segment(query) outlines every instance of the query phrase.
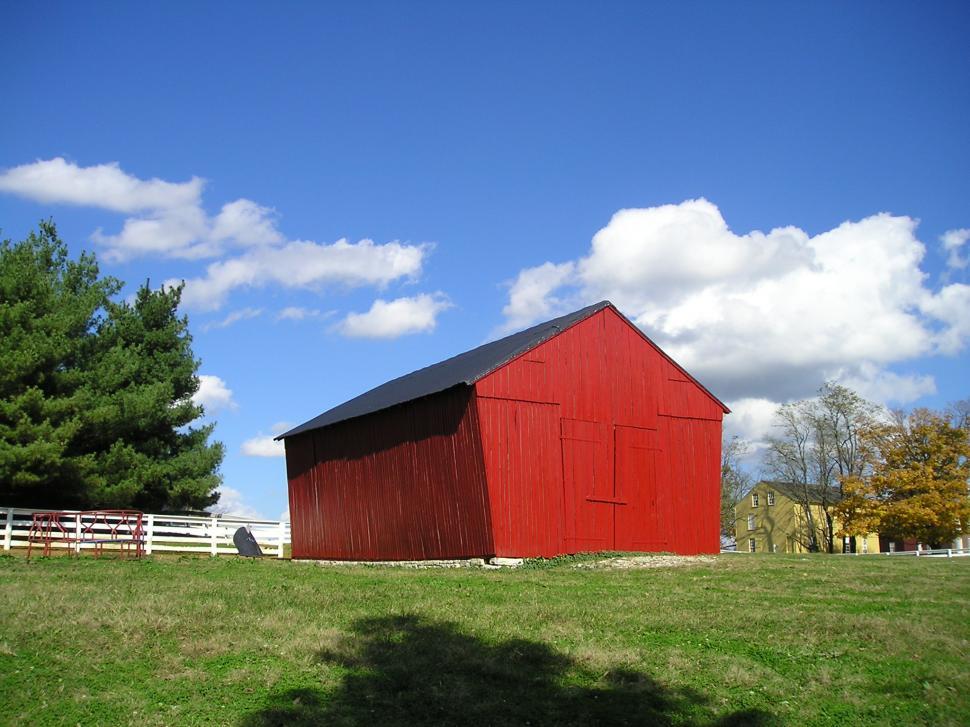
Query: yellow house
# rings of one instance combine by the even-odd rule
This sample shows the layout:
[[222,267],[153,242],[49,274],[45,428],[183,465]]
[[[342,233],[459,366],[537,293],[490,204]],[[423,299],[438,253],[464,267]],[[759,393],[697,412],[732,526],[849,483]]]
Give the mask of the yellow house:
[[[738,551],[754,552],[800,553],[809,551],[810,533],[814,529],[819,546],[824,550],[829,528],[835,533],[834,546],[836,552],[852,552],[852,539],[837,537],[840,525],[837,519],[828,520],[823,502],[827,502],[829,509],[839,498],[838,492],[831,489],[827,492],[817,485],[802,485],[790,483],[763,481],[754,486],[735,506],[735,532]],[[856,553],[879,553],[879,538],[876,532],[863,537],[855,538]],[[809,505],[807,510],[803,503],[807,498]]]

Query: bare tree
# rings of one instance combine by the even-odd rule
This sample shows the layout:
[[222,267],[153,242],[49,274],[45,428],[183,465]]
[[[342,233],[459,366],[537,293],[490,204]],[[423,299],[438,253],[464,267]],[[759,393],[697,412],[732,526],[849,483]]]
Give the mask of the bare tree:
[[820,388],[818,397],[783,404],[777,411],[775,424],[776,434],[769,439],[763,468],[771,478],[791,484],[798,494],[806,526],[802,534],[803,544],[808,550],[834,552],[834,535],[831,511],[842,495],[843,478],[861,476],[871,464],[872,449],[867,442],[867,435],[880,414],[880,408],[846,387],[833,382],[828,382]]
[[955,428],[959,428],[970,431],[970,399],[964,399],[950,404],[947,411],[950,421]]
[[743,468],[742,461],[751,451],[751,444],[739,436],[733,436],[730,440],[726,440],[722,446],[721,471],[721,532],[723,536],[734,537],[736,524],[735,507],[742,497],[752,485],[752,476]]

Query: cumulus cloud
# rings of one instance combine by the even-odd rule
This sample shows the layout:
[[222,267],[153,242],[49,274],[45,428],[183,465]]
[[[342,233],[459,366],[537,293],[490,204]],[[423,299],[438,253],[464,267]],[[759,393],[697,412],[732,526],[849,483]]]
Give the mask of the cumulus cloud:
[[771,432],[778,406],[776,402],[763,398],[743,398],[727,403],[732,413],[724,420],[724,433],[727,438],[738,436],[754,444],[756,447],[766,439]]
[[220,320],[206,323],[200,328],[205,332],[211,330],[229,327],[235,323],[244,320],[254,319],[262,314],[263,308],[258,308],[247,307],[230,312],[226,317]]
[[[609,298],[676,359],[725,400],[762,399],[777,401],[811,395],[825,379],[839,378],[888,382],[892,377],[873,375],[889,365],[922,356],[959,351],[970,338],[970,286],[956,284],[930,290],[920,266],[926,247],[915,237],[916,221],[908,217],[879,214],[812,236],[794,226],[739,234],[732,231],[715,205],[700,198],[673,205],[619,211],[593,238],[588,254],[576,260],[545,264],[522,271],[511,288],[506,316],[521,326],[576,305]],[[910,392],[929,390],[931,379],[909,380]],[[529,306],[515,302],[536,298]]]
[[351,313],[335,326],[334,330],[348,337],[370,338],[395,338],[408,334],[432,332],[436,326],[437,314],[451,307],[451,302],[441,293],[422,294],[412,297],[404,297],[389,301],[376,299],[368,311],[363,313]]
[[213,513],[236,517],[243,519],[262,520],[265,516],[245,501],[243,494],[238,489],[223,485],[216,489],[219,496],[217,503],[210,508]]
[[82,167],[58,157],[10,168],[0,173],[0,190],[43,203],[58,203],[99,207],[122,213],[133,213],[151,210],[170,210],[199,205],[204,181],[197,177],[183,183],[174,183],[156,179],[142,180],[125,173],[116,162],[86,167]]
[[285,457],[284,443],[281,441],[274,441],[274,437],[292,428],[292,424],[285,422],[279,422],[271,428],[272,434],[268,435],[259,434],[255,437],[245,440],[241,446],[241,450],[244,455],[258,457]]
[[970,258],[961,254],[961,250],[970,238],[970,228],[963,228],[946,231],[940,238],[944,252],[947,252],[947,267],[955,269],[962,269],[967,268],[970,263]]
[[233,393],[219,376],[199,374],[200,385],[198,391],[193,395],[192,400],[195,404],[203,406],[208,413],[226,409],[236,409],[237,405],[233,397]]
[[930,375],[910,374],[901,374],[880,368],[872,363],[863,363],[850,372],[837,374],[835,378],[844,385],[854,390],[871,401],[888,406],[909,404],[926,395],[935,394],[937,390],[934,378]]
[[0,190],[43,203],[66,204],[94,207],[134,216],[127,218],[118,233],[106,233],[100,228],[92,233],[92,240],[102,248],[102,257],[110,261],[121,261],[144,255],[191,259],[219,256],[227,245],[244,247],[279,244],[283,240],[275,225],[275,212],[245,198],[226,203],[215,217],[208,216],[202,206],[203,179],[195,177],[186,182],[176,183],[155,179],[144,180],[124,172],[116,162],[83,167],[59,157],[19,166],[0,172]]
[[548,262],[539,266],[522,270],[510,287],[509,302],[503,310],[506,320],[505,331],[509,331],[527,327],[532,322],[553,316],[554,311],[568,306],[567,302],[551,294],[572,279],[575,273],[575,263],[567,262],[558,265]]
[[[118,231],[95,230],[91,236],[106,261],[117,262],[143,256],[151,256],[192,260],[220,258],[208,266],[203,276],[188,279],[182,298],[183,306],[200,310],[219,310],[234,289],[275,285],[292,289],[318,290],[327,286],[352,287],[366,285],[382,288],[393,281],[418,277],[431,244],[411,244],[394,241],[382,245],[366,239],[353,243],[343,238],[331,244],[285,239],[278,229],[275,210],[244,198],[225,203],[217,214],[209,215],[201,204],[204,181],[196,176],[181,184],[154,179],[143,180],[124,171],[116,162],[85,167],[58,157],[0,171],[0,190],[40,202],[90,206],[128,215]],[[170,278],[165,284],[169,286],[182,281]]]
[[[430,246],[425,244],[413,245],[396,242],[378,244],[366,239],[353,244],[342,239],[332,244],[321,244],[309,241],[293,241],[279,247],[266,247],[253,250],[237,257],[212,263],[207,268],[205,276],[186,280],[181,300],[186,307],[202,310],[214,310],[222,306],[231,291],[238,288],[255,288],[273,284],[292,289],[319,289],[329,285],[348,287],[367,285],[382,287],[395,280],[413,278],[419,274]],[[174,285],[182,281],[168,280],[165,285]]]
[[247,456],[260,457],[285,457],[285,452],[283,442],[274,440],[273,436],[258,436],[244,441],[241,446],[241,453]]

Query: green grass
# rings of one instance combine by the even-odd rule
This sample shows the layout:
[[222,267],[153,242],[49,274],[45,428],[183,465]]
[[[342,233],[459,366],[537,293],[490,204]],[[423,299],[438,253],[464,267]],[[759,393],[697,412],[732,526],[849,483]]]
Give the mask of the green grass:
[[272,560],[211,559],[175,555],[135,561],[65,557],[46,559],[0,558],[0,724],[346,725],[433,724],[970,725],[970,559],[806,556],[719,556],[713,564],[635,571],[577,569],[578,559],[561,559],[514,571],[331,567]]

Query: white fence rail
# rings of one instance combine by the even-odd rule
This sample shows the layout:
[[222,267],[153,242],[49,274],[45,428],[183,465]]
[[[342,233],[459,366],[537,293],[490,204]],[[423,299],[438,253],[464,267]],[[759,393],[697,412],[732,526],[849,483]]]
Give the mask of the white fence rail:
[[882,553],[882,555],[899,556],[932,557],[945,557],[949,558],[956,557],[965,557],[970,556],[970,549],[966,548],[928,549],[918,547],[916,550],[908,551],[897,551]]
[[[248,526],[264,554],[284,558],[284,546],[290,544],[290,527],[287,521],[252,520],[231,516],[213,516],[207,517],[152,514],[146,513],[143,518],[145,554],[156,552],[205,553],[215,556],[237,554],[232,537],[239,527]],[[31,527],[34,512],[44,512],[40,509],[6,508],[0,511],[3,515],[3,550],[8,551],[12,548],[28,546],[28,534]],[[77,551],[93,547],[92,543],[59,542],[54,541],[52,547],[73,549]],[[107,532],[110,526],[98,524],[95,528]],[[116,546],[107,545],[106,550]]]

